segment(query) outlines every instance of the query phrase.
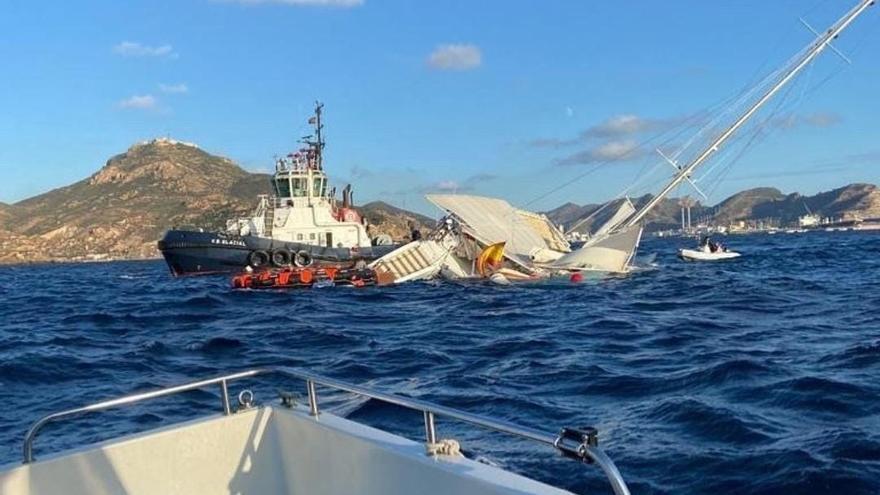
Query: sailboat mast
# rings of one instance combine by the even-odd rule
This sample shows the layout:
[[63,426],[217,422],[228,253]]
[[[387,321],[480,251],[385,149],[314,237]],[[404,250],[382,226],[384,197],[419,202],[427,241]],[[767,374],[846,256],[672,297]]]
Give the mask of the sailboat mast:
[[664,198],[677,186],[710,157],[762,107],[819,55],[827,46],[859,16],[869,7],[874,4],[876,0],[861,0],[858,5],[851,10],[827,30],[809,49],[802,59],[794,64],[779,81],[717,138],[695,159],[681,170],[663,190],[643,207],[626,223],[626,228],[637,224]]

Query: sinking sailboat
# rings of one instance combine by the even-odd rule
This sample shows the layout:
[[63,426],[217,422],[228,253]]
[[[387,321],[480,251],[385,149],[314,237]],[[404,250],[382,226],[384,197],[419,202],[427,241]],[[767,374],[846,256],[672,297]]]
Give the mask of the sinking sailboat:
[[[737,118],[696,154],[693,159],[683,165],[669,158],[658,150],[661,156],[678,171],[662,190],[625,220],[602,235],[596,236],[579,250],[556,261],[555,266],[560,268],[607,269],[614,272],[626,270],[615,269],[614,263],[607,263],[616,259],[610,253],[630,253],[622,267],[627,269],[638,245],[646,216],[685,180],[696,187],[692,177],[695,170],[717,155],[719,151],[764,106],[819,56],[826,49],[837,51],[831,44],[852,22],[874,4],[875,0],[862,0],[828,29],[809,45],[769,78],[764,91],[760,92],[760,85],[749,92],[759,95]],[[691,259],[711,257],[737,257],[739,253],[699,253],[687,251]],[[590,263],[597,259],[600,263]]]
[[[480,275],[474,271],[475,261],[484,248],[504,241],[504,267],[528,277],[539,278],[584,271],[611,273],[625,273],[631,270],[648,215],[682,183],[687,182],[697,187],[692,175],[699,167],[706,164],[770,101],[826,49],[837,50],[831,44],[852,22],[874,4],[874,0],[860,0],[858,4],[782,67],[745,94],[738,104],[746,107],[741,113],[730,107],[723,115],[735,115],[731,123],[710,134],[715,137],[681,163],[657,150],[663,158],[677,170],[662,190],[637,208],[626,197],[619,204],[618,210],[577,249],[572,249],[563,232],[543,215],[516,208],[503,199],[466,195],[431,194],[425,198],[446,213],[440,232],[432,242],[446,250],[431,258],[437,270],[430,271],[432,277],[442,273],[455,277],[472,277]],[[430,272],[415,266],[410,270],[401,271],[399,280],[419,279]],[[404,255],[403,247],[374,262],[374,266]],[[682,157],[685,150],[697,140],[693,139],[674,157]]]

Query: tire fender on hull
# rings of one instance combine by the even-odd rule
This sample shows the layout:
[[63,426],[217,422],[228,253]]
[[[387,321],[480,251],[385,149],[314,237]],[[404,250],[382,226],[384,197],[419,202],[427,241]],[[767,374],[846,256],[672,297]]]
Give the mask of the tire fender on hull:
[[271,256],[272,265],[276,267],[283,267],[289,265],[291,262],[291,255],[290,251],[285,248],[280,248],[272,251]]
[[257,250],[250,253],[248,257],[248,261],[249,265],[255,268],[263,267],[269,263],[270,259],[269,254],[265,251],[261,250]]
[[312,265],[313,261],[312,255],[308,251],[304,250],[300,250],[296,255],[294,259],[294,264],[298,267],[307,267]]

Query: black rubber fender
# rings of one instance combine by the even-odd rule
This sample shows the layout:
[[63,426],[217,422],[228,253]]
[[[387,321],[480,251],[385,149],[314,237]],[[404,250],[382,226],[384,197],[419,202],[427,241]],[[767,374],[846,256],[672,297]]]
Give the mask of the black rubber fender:
[[306,250],[302,250],[295,254],[294,263],[297,267],[307,267],[312,265],[313,261],[312,255]]
[[291,261],[291,254],[289,250],[285,248],[280,248],[272,251],[271,254],[271,261],[273,266],[278,267],[284,267],[289,265]]
[[266,265],[270,262],[270,258],[268,253],[263,250],[255,250],[249,254],[248,258],[248,262],[250,266],[254,268],[258,268],[262,267]]

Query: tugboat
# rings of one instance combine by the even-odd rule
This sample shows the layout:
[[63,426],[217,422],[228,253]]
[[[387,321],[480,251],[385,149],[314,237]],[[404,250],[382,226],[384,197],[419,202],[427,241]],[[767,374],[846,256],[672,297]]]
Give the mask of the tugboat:
[[314,134],[301,139],[305,147],[276,161],[271,196],[262,195],[252,216],[229,220],[225,232],[207,232],[200,230],[169,230],[157,244],[174,276],[215,273],[237,272],[249,266],[253,269],[290,266],[305,267],[313,265],[351,263],[376,259],[394,249],[393,245],[372,245],[365,220],[353,206],[351,185],[343,188],[341,205],[337,202],[335,188],[331,189],[323,166],[322,103],[316,103],[315,112],[308,122],[314,127]]

